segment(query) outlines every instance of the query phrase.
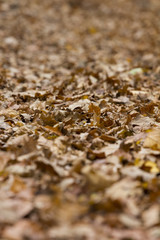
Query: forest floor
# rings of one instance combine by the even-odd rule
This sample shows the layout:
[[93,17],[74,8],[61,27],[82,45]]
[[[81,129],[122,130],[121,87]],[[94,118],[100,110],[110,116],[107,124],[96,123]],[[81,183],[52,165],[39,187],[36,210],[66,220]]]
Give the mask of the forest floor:
[[0,0],[0,7],[0,185],[0,239],[9,240],[160,240],[160,234],[160,57],[160,0],[90,0],[86,1],[70,0],[22,0]]

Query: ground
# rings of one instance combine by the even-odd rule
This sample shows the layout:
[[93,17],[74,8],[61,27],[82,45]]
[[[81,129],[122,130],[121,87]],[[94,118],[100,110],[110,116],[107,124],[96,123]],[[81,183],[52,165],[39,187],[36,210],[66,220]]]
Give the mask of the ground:
[[0,162],[0,239],[7,240],[154,240],[160,239],[160,84],[160,0],[81,0],[22,0],[0,0]]

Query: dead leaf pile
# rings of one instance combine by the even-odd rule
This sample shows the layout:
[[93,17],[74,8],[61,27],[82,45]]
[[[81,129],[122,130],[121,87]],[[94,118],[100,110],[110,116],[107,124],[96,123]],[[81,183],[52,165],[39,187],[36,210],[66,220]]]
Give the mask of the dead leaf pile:
[[160,240],[160,88],[159,84],[160,76],[160,2],[156,0],[144,1],[128,0],[50,0],[42,1],[38,0],[28,1],[1,0],[0,5],[0,156],[0,239],[13,240],[63,240],[122,240],[126,239],[135,240]]

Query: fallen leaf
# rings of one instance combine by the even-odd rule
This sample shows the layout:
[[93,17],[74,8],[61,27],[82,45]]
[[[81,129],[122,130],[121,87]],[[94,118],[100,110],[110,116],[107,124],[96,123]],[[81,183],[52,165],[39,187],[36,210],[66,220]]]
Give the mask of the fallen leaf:
[[150,148],[154,150],[160,150],[160,129],[158,128],[156,129],[152,129],[148,134],[144,142],[144,145],[143,146],[147,148]]
[[151,227],[157,224],[159,224],[160,218],[160,208],[158,204],[155,204],[153,205],[143,212],[142,217],[144,224],[147,227]]
[[44,233],[43,234],[42,228],[36,223],[32,221],[29,221],[24,219],[17,222],[17,223],[12,226],[9,226],[2,232],[3,238],[13,240],[18,240],[22,239],[27,238],[35,240],[42,240],[46,239],[47,235],[46,237]]
[[1,211],[0,218],[0,222],[3,223],[7,223],[9,224],[14,223],[29,213],[33,208],[33,204],[31,202],[19,199],[8,199],[10,198],[3,199],[1,196],[0,201],[0,213]]

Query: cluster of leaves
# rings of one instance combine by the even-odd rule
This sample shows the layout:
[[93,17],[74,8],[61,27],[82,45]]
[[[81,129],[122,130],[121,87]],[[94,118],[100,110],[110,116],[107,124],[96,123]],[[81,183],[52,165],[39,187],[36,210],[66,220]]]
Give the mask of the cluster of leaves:
[[160,76],[159,41],[160,32],[158,19],[160,7],[159,0],[145,1],[130,1],[124,0],[100,1],[96,0],[84,1],[47,0],[19,1],[8,0],[0,2],[0,38],[2,43],[0,47],[0,117],[0,237],[9,240],[21,240],[25,239],[38,240],[51,239],[80,240],[84,239],[89,240],[103,239],[122,240],[126,239],[137,240],[160,240],[160,115],[159,80]]

